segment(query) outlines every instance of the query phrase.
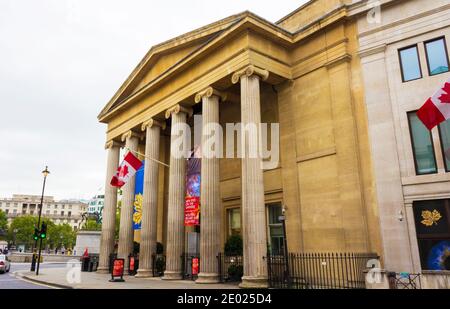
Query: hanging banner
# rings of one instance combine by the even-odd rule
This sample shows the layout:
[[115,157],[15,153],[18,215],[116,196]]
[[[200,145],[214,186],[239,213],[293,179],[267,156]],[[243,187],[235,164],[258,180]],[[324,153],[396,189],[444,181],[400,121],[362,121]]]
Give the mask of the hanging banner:
[[143,163],[141,167],[137,172],[135,178],[136,176],[135,191],[135,199],[133,209],[134,207],[133,218],[133,229],[136,230],[141,230],[142,214],[143,192],[144,183],[144,179],[145,161],[141,162]]
[[200,226],[200,202],[201,174],[201,159],[197,156],[199,149],[197,151],[193,152],[192,156],[188,161],[186,181],[186,187],[185,210],[185,226]]

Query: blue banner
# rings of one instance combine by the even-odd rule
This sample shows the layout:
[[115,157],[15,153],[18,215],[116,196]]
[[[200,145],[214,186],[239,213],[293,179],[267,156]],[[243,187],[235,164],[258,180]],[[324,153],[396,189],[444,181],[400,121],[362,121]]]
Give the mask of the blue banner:
[[142,167],[138,170],[136,174],[135,193],[134,212],[133,215],[133,229],[136,230],[141,230],[142,217],[142,213],[143,195],[144,179],[145,161],[143,161],[143,163]]

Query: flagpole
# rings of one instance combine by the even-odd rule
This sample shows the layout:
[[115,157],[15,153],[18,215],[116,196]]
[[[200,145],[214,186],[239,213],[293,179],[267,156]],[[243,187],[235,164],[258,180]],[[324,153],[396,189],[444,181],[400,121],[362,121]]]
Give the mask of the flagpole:
[[128,151],[132,153],[140,156],[145,157],[145,158],[155,162],[168,168],[170,168],[171,167],[167,164],[153,158],[149,157],[144,154],[142,154],[136,151],[134,151],[128,148],[124,148]]

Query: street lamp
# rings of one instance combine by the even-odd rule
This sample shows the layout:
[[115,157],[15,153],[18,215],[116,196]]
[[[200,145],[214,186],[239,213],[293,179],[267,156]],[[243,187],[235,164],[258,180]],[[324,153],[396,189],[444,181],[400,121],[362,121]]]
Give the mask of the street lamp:
[[[48,169],[48,165],[43,172],[42,170],[42,175],[44,176],[43,183],[42,193],[41,198],[41,202],[39,206],[39,209],[38,222],[37,228],[40,232],[41,228],[41,219],[43,204],[45,187],[46,183],[46,179],[47,177],[50,173]],[[35,271],[36,261],[36,253],[37,241],[36,239],[33,248],[33,256],[32,260],[31,271]],[[39,270],[40,260],[42,245],[42,238],[40,237],[39,251],[37,263],[38,263],[36,274],[37,275],[39,274]]]

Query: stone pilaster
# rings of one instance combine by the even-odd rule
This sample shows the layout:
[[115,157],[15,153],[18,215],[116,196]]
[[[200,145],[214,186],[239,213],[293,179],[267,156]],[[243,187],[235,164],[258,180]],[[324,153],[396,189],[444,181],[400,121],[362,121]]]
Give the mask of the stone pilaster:
[[[211,135],[213,131],[215,135],[221,133],[215,131],[215,127],[219,122],[219,103],[220,99],[224,100],[224,96],[210,87],[196,96],[195,103],[203,102],[202,125],[202,158],[201,173],[202,177],[201,186],[201,223],[200,246],[200,272],[196,283],[204,284],[215,283],[219,283],[218,262],[217,257],[221,250],[221,214],[220,191],[219,164],[220,156],[216,153],[217,149],[208,149],[204,147],[208,139],[212,138]],[[220,143],[222,139],[218,138],[214,147],[221,147]]]
[[114,252],[115,234],[115,224],[117,204],[117,188],[113,187],[110,183],[118,168],[119,162],[120,149],[121,145],[112,141],[106,144],[106,148],[108,152],[107,157],[107,168],[105,188],[105,195],[103,213],[102,229],[99,265],[97,272],[102,273],[109,273],[109,256]]
[[[243,230],[244,260],[244,275],[240,286],[243,288],[266,288],[268,285],[267,261],[264,259],[267,254],[267,242],[265,212],[265,198],[263,178],[262,159],[260,154],[259,135],[261,120],[260,95],[260,79],[266,80],[269,74],[267,71],[251,66],[250,66],[232,75],[232,82],[237,83],[240,79],[241,91],[241,113],[243,129],[242,131],[243,147],[242,170],[242,208]],[[252,126],[256,127],[258,133],[249,129]]]
[[139,269],[135,277],[144,278],[153,276],[152,265],[152,255],[156,254],[157,234],[158,185],[159,171],[159,164],[154,160],[159,160],[160,136],[161,128],[165,128],[165,124],[152,119],[142,124],[142,131],[146,131],[146,139],[144,185],[144,193],[142,209],[142,217],[141,240],[140,246]]
[[[125,259],[125,270],[128,270],[128,257],[133,251],[134,238],[133,221],[133,209],[135,198],[135,176],[133,176],[126,185],[123,186],[122,191],[123,192],[122,199],[120,223],[118,254],[118,258],[122,258]],[[140,137],[131,131],[122,136],[122,140],[125,144],[126,148],[133,152],[137,151]]]
[[181,140],[187,145],[190,136],[184,135],[179,130],[181,125],[186,124],[188,115],[192,116],[192,110],[190,110],[178,105],[167,111],[166,118],[172,118],[171,133],[170,162],[168,208],[166,250],[166,270],[164,274],[163,280],[177,280],[182,279],[182,261],[181,256],[184,251],[185,236],[184,233],[184,215],[185,193],[186,162],[187,154],[181,156],[177,141]]

